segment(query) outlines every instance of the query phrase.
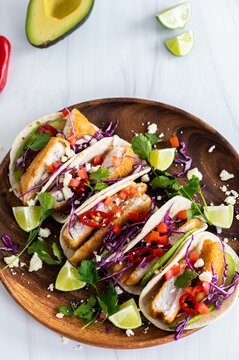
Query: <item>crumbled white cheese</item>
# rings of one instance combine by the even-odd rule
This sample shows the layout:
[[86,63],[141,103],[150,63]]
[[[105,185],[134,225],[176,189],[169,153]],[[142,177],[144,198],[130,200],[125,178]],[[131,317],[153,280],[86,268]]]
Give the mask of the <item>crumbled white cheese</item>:
[[222,232],[222,228],[220,227],[216,227],[216,230],[217,234],[221,234]]
[[194,168],[188,171],[187,173],[187,177],[189,180],[192,179],[193,175],[194,176],[198,177],[201,182],[203,176],[202,175],[200,171],[199,171],[197,167],[195,168]]
[[236,200],[233,196],[229,196],[223,201],[226,202],[228,204],[235,205],[236,201]]
[[30,272],[37,271],[41,269],[43,265],[42,261],[39,257],[37,253],[35,252],[32,257],[30,261],[30,263],[28,271]]
[[22,262],[20,262],[20,267],[22,267],[26,266],[26,263]]
[[134,332],[130,329],[128,329],[127,331],[126,329],[126,334],[128,337],[133,336],[134,336]]
[[63,186],[66,187],[68,186],[72,178],[72,175],[68,172],[66,172],[64,178],[63,182]]
[[148,133],[151,134],[155,134],[157,131],[157,125],[154,123],[153,123],[149,125],[148,128]]
[[228,238],[225,238],[223,239],[224,243],[228,243]]
[[157,198],[158,201],[159,199],[159,202],[162,198],[162,196],[158,195]]
[[93,253],[94,253],[96,261],[97,262],[101,261],[101,256],[96,253],[98,252],[94,251]]
[[55,315],[55,316],[60,319],[62,319],[64,316],[64,314],[60,312]]
[[216,146],[214,145],[210,147],[208,151],[210,153],[212,153],[214,150]]
[[49,228],[45,228],[44,230],[44,228],[40,228],[39,232],[39,236],[43,238],[48,238],[51,233],[50,229]]
[[150,179],[148,175],[149,174],[146,174],[142,176],[141,179],[142,182],[146,183],[150,181]]
[[19,258],[15,255],[11,255],[13,256],[5,257],[4,256],[4,260],[7,265],[9,265],[9,268],[18,267],[19,265]]
[[34,206],[35,205],[35,201],[32,199],[31,199],[27,201],[27,205],[30,206]]
[[115,290],[117,295],[119,295],[123,293],[123,291],[119,286],[115,286]]
[[239,219],[239,215],[238,213],[235,217],[238,221]]
[[163,138],[164,137],[164,133],[160,133],[159,138]]
[[222,192],[226,192],[227,191],[227,187],[224,185],[220,187],[220,188]]
[[231,193],[231,191],[226,191],[225,193],[228,197]]
[[222,170],[219,176],[220,176],[221,180],[224,181],[228,181],[230,179],[234,178],[234,174],[230,174],[228,171],[224,170]]
[[95,172],[102,166],[100,165],[95,165],[97,166],[92,166],[89,171],[91,173]]
[[231,190],[231,194],[236,198],[239,196],[238,192],[234,190]]
[[47,290],[48,290],[52,292],[54,291],[54,284],[52,283],[48,286]]
[[60,202],[64,200],[64,197],[61,191],[59,190],[57,190],[54,194],[54,196],[58,203],[59,202]]
[[206,271],[202,272],[199,276],[199,280],[209,282],[211,282],[212,278],[212,272],[210,271]]
[[62,335],[61,340],[64,346],[65,345],[69,342],[69,339],[67,337],[63,336]]
[[13,192],[13,189],[11,188],[9,188],[9,192]]
[[199,268],[203,266],[204,264],[204,260],[201,258],[200,258],[194,263],[194,267],[197,268]]
[[65,199],[67,200],[73,197],[74,193],[72,191],[69,187],[63,187],[62,189]]
[[91,164],[90,163],[86,163],[85,166],[85,168],[87,172],[90,171],[91,167]]

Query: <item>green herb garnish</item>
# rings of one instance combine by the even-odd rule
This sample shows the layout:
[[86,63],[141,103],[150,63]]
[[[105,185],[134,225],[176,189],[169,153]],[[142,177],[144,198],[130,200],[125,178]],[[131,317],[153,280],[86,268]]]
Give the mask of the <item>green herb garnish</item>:
[[180,288],[184,288],[189,285],[190,285],[192,280],[196,278],[197,276],[195,272],[189,269],[187,269],[182,273],[184,274],[179,275],[176,279],[174,283],[176,287]]

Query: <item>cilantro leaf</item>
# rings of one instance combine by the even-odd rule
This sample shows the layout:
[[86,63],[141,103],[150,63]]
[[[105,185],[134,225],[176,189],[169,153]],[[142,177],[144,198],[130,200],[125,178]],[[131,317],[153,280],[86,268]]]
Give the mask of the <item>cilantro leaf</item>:
[[105,183],[100,181],[96,183],[93,189],[94,190],[95,190],[99,191],[104,189],[108,187],[109,186]]
[[72,317],[74,315],[74,311],[70,308],[69,308],[65,305],[61,305],[63,306],[59,306],[57,309],[58,312],[64,314],[66,316]]
[[178,194],[190,199],[191,200],[195,194],[195,193],[199,191],[200,187],[200,182],[199,178],[194,175],[192,177],[185,186],[183,186],[178,190]]
[[94,172],[91,173],[89,177],[91,180],[95,180],[97,181],[102,180],[108,177],[109,175],[109,170],[106,168],[102,168],[104,167],[100,168]]
[[147,133],[143,134],[146,136],[144,137],[148,137],[146,138],[150,141],[151,145],[153,145],[157,143],[162,141],[162,139],[157,136],[158,135]]
[[196,216],[201,215],[201,214],[203,211],[203,206],[200,204],[192,202],[191,209],[187,210],[187,218],[188,220],[194,218]]
[[28,249],[28,254],[32,254],[36,252],[41,260],[48,264],[49,265],[58,265],[62,264],[62,257],[59,249],[56,244],[57,243],[53,243],[52,248],[54,256],[58,259],[57,260],[52,257],[48,252],[47,242],[43,240],[37,240],[31,244]]
[[97,302],[95,298],[92,295],[87,301],[86,303],[81,304],[78,308],[74,310],[74,316],[76,316],[82,320],[87,324],[89,324],[95,317],[95,310],[94,306],[95,306]]
[[100,278],[99,277],[96,267],[96,262],[93,260],[83,260],[81,264],[78,268],[78,279],[91,285],[95,288]]
[[131,142],[134,153],[138,155],[142,160],[147,160],[149,157],[150,152],[152,149],[152,145],[150,141],[146,136],[142,135],[135,135],[132,140]]
[[115,313],[119,310],[118,301],[118,296],[115,289],[113,285],[109,284],[108,285],[104,291],[104,292],[98,295],[97,298],[101,308],[107,315],[111,315]]
[[56,201],[54,197],[51,194],[47,193],[41,193],[38,195],[38,199],[41,207],[41,222],[42,222],[50,215],[51,215],[53,207],[54,207]]
[[191,284],[191,281],[197,277],[196,273],[194,271],[187,269],[186,269],[183,274],[179,275],[176,279],[174,285],[179,288],[183,288]]
[[175,180],[168,177],[164,175],[160,175],[162,176],[155,177],[150,183],[150,184],[152,187],[153,188],[166,188],[173,185],[175,182]]
[[42,150],[46,145],[49,141],[51,137],[49,134],[41,133],[37,135],[34,140],[29,147],[31,150],[36,151]]

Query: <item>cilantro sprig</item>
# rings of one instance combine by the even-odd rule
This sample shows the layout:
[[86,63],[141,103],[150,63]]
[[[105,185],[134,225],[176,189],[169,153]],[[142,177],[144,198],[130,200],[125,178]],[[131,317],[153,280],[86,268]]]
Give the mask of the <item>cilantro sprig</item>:
[[105,179],[109,176],[109,170],[106,168],[100,168],[94,172],[91,173],[89,177],[91,181],[92,182],[87,182],[86,186],[87,185],[90,188],[92,192],[95,191],[99,191],[104,189],[108,187],[108,186],[105,182],[101,181]]
[[103,316],[103,321],[109,316],[115,313],[119,310],[118,300],[118,296],[114,287],[110,282],[107,285],[102,292],[99,289],[99,282],[101,281],[101,277],[99,271],[96,267],[96,262],[93,260],[84,260],[78,268],[78,278],[82,281],[93,287],[95,291],[96,295],[88,298],[86,302],[77,307],[76,307],[74,303],[71,303],[70,307],[64,305],[59,307],[57,310],[67,316],[73,317],[77,317],[84,321],[87,326],[93,323],[98,317],[101,313]]

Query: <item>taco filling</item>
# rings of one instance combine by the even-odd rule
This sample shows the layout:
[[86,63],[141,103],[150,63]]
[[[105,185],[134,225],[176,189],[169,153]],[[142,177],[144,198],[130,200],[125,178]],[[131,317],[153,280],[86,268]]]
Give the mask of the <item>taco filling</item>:
[[239,279],[234,262],[231,256],[225,252],[224,243],[215,241],[208,239],[201,241],[197,247],[191,250],[190,249],[193,239],[193,234],[192,239],[187,249],[185,258],[178,261],[168,269],[164,275],[163,279],[151,298],[149,306],[149,312],[152,317],[156,319],[160,319],[163,323],[168,324],[169,329],[175,329],[177,338],[186,326],[196,321],[213,310],[221,308],[223,301],[231,296],[237,286]]
[[[166,214],[163,220],[155,229],[151,231],[131,250],[125,254],[123,262],[122,257],[118,263],[113,263],[110,269],[111,273],[122,271],[122,275],[119,279],[119,282],[128,286],[144,286],[156,272],[157,273],[173,255],[178,248],[179,248],[190,233],[195,231],[204,226],[204,222],[197,218],[187,220],[186,211],[179,211],[173,219],[169,215],[170,209]],[[124,269],[128,269],[125,272]]]
[[114,146],[114,141],[110,148],[103,154],[96,155],[87,162],[83,164],[76,161],[69,165],[69,168],[64,170],[58,175],[56,180],[52,187],[48,190],[51,194],[56,199],[55,210],[64,213],[69,212],[73,203],[78,206],[94,194],[106,188],[110,185],[126,177],[135,171],[137,164],[141,167],[139,159],[133,152],[130,146],[125,144],[122,146],[118,145]]
[[[150,215],[151,203],[151,199],[146,193],[147,185],[143,183],[137,184],[133,182],[129,186],[110,197],[109,196],[95,206],[92,210],[85,212],[78,216],[74,214],[69,221],[63,232],[63,239],[69,248],[74,250],[73,254],[69,260],[74,264],[78,264],[80,261],[94,257],[94,252],[98,252],[98,255],[105,253],[109,254],[114,252],[119,246],[121,247],[141,230],[144,224],[144,220]],[[136,221],[131,222],[130,217],[132,213],[139,218]]]

